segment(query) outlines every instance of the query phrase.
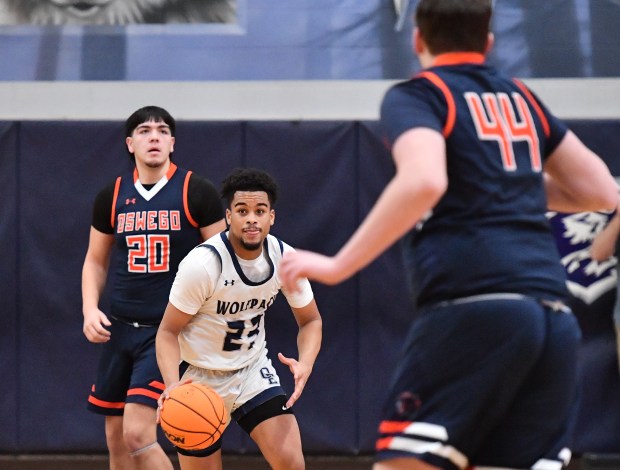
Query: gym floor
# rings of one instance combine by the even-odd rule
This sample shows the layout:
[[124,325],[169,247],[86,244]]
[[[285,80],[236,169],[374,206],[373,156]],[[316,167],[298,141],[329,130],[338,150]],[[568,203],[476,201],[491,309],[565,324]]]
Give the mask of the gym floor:
[[[0,470],[108,470],[108,461],[106,455],[0,455]],[[371,470],[373,460],[372,456],[306,456],[306,470]],[[613,454],[591,454],[573,460],[566,470],[620,470],[620,455]],[[270,468],[261,456],[251,455],[223,455],[223,469],[228,470],[270,470]],[[179,469],[178,463],[175,456],[171,456],[175,469]]]
[[[12,456],[0,455],[0,470],[109,470],[107,456],[101,455],[96,456],[88,455],[20,455]],[[358,457],[324,456],[306,456],[306,470],[370,470],[373,461],[371,456]],[[261,456],[223,456],[223,469],[228,470],[270,470],[269,466]],[[174,455],[172,459],[176,469],[180,469]]]

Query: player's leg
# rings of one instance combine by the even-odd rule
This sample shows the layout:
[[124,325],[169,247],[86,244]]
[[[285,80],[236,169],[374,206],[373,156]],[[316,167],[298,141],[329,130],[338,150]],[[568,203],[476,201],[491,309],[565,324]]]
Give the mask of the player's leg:
[[126,403],[123,421],[123,432],[125,444],[135,468],[139,470],[172,470],[173,467],[168,457],[157,441],[156,409],[142,404],[132,403]]
[[274,470],[303,470],[305,466],[300,433],[297,421],[293,414],[284,414],[272,417],[256,425],[250,434],[250,436],[257,444],[263,455],[267,461]]
[[105,416],[105,428],[106,442],[109,454],[109,458],[110,470],[131,470],[135,468],[124,441],[123,432],[123,416]]
[[576,319],[572,314],[546,308],[543,314],[543,307],[539,307],[541,311],[540,316],[546,324],[546,335],[543,348],[535,365],[531,368],[527,378],[503,418],[501,423],[488,438],[472,463],[478,467],[505,467],[522,468],[539,467],[560,468],[569,464],[570,456],[569,444],[577,406],[577,352],[580,336],[580,330]]
[[[490,296],[491,297],[465,299],[422,310],[405,342],[403,352],[390,389],[379,428],[380,435],[376,445],[377,469],[403,468],[411,464],[412,468],[429,468],[420,463],[451,470],[468,468],[471,459],[501,419],[531,368],[535,364],[544,339],[544,319],[539,315],[523,313],[524,309],[541,307],[536,301],[518,298]],[[503,465],[512,468],[522,468],[517,466]]]
[[237,403],[241,403],[232,413],[232,418],[236,420],[241,427],[257,444],[263,455],[273,469],[283,469],[292,470],[304,468],[304,462],[299,427],[291,409],[284,409],[287,398],[271,360],[264,354],[248,367],[237,373],[234,379],[237,384],[237,389],[241,389],[243,393],[237,397]]
[[133,365],[130,384],[127,393],[123,424],[124,440],[136,468],[140,470],[172,470],[173,466],[157,440],[157,433],[156,412],[158,405],[157,401],[164,388],[163,380],[156,362],[155,343],[156,327],[135,328],[130,326],[132,329],[129,335],[130,345],[127,349],[133,352]]
[[113,320],[110,329],[112,334],[109,342],[103,344],[98,366],[96,380],[90,392],[87,406],[90,411],[105,416],[105,433],[111,470],[134,470],[133,465],[123,438],[123,416],[126,396],[132,371],[132,364],[122,352],[127,327]]

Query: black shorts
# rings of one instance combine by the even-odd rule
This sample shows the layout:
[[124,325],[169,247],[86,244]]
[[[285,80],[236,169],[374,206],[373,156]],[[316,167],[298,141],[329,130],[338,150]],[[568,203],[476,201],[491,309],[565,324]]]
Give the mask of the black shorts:
[[109,341],[101,345],[102,349],[95,383],[92,387],[88,402],[88,409],[96,413],[111,416],[122,415],[126,403],[138,403],[157,409],[157,401],[165,387],[156,361],[155,338],[157,331],[157,326],[135,326],[110,318],[112,324],[109,328],[111,337]]
[[576,319],[568,309],[553,309],[531,298],[501,298],[491,296],[485,300],[455,302],[419,311],[420,317],[414,324],[405,344],[403,356],[395,374],[380,426],[376,457],[381,460],[403,457],[417,458],[439,467],[452,470],[470,466],[516,468],[529,468],[538,463],[549,468],[561,468],[571,458],[568,446],[577,395],[576,364],[580,332]]

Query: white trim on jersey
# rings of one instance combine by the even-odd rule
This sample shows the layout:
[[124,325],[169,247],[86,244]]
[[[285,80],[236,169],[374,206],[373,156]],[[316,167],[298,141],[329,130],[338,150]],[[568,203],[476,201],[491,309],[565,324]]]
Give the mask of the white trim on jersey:
[[139,194],[146,200],[150,201],[169,181],[165,174],[157,183],[148,190],[145,188],[139,180],[135,181],[134,185]]

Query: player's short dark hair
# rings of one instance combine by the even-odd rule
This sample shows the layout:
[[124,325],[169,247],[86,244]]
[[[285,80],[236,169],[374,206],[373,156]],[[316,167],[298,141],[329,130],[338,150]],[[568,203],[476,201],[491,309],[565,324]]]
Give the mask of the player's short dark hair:
[[230,173],[222,182],[220,192],[222,198],[226,200],[229,207],[234,197],[236,191],[262,191],[266,192],[271,206],[275,205],[278,195],[278,187],[274,178],[268,173],[262,170],[254,168],[237,168]]
[[146,122],[163,122],[169,126],[172,137],[175,135],[176,125],[176,121],[167,110],[157,106],[145,106],[135,111],[125,122],[125,136],[130,137],[135,129],[140,125]]
[[[125,137],[131,137],[136,128],[143,123],[152,121],[157,123],[162,122],[168,125],[171,134],[174,138],[176,127],[176,121],[168,111],[163,108],[156,106],[146,106],[137,110],[128,117],[125,123]],[[131,160],[135,162],[135,157],[130,151],[129,153]]]
[[450,52],[485,52],[492,14],[492,0],[420,0],[415,15],[415,21],[421,35],[433,55]]

